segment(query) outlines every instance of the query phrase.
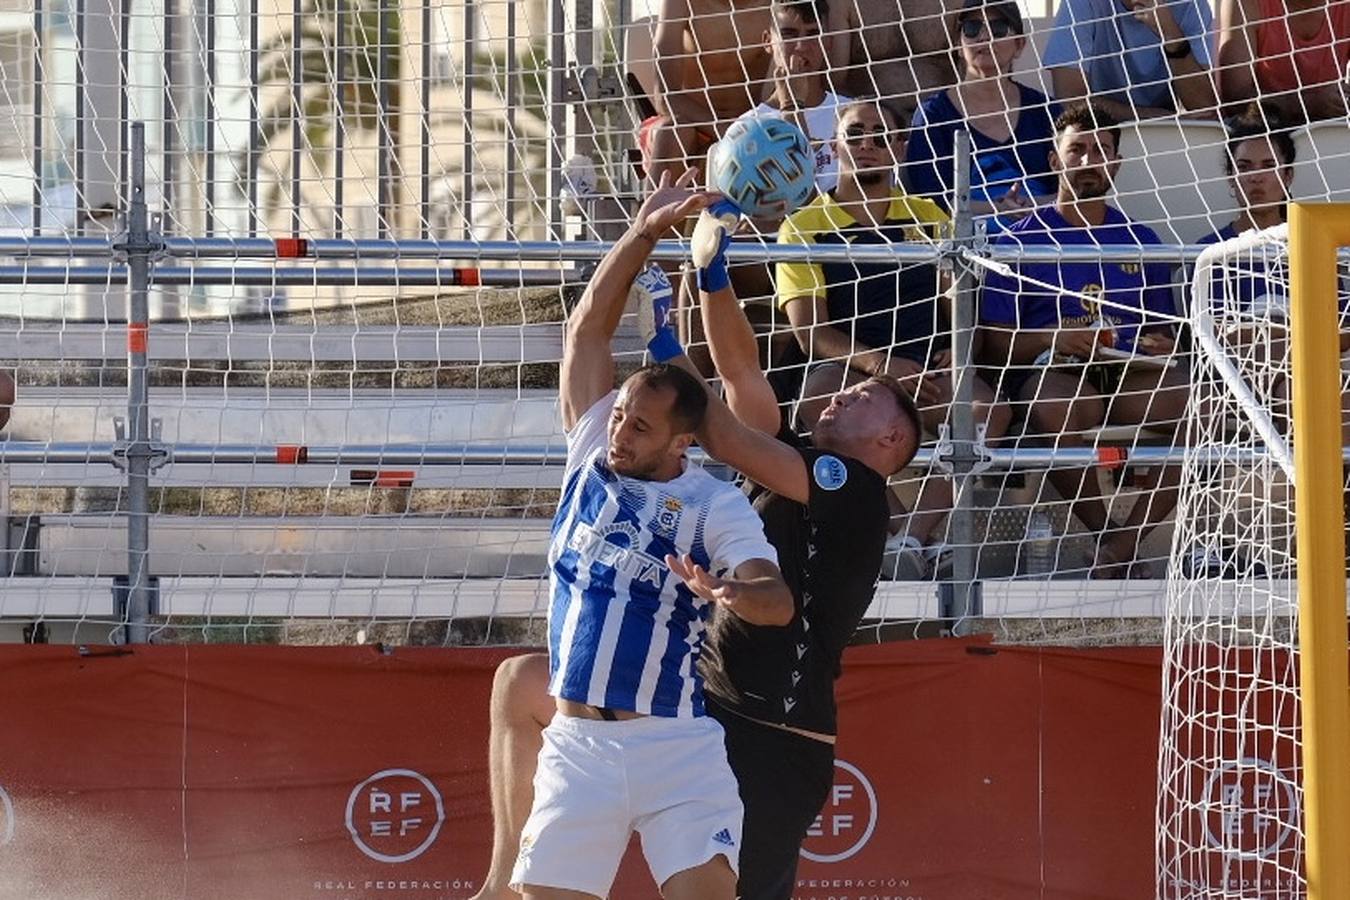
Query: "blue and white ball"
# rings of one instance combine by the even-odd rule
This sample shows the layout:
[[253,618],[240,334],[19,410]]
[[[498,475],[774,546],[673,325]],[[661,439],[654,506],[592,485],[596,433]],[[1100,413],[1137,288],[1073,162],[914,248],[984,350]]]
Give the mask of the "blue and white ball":
[[768,117],[755,117],[736,120],[710,151],[708,159],[707,186],[709,190],[721,193],[738,206],[742,213],[755,218],[783,218],[797,210],[813,193],[815,172],[814,155],[806,135],[795,125],[783,119]]

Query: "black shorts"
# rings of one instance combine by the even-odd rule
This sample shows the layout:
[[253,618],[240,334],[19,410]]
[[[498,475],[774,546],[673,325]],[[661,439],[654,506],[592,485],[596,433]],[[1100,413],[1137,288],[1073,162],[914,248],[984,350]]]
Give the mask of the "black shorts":
[[736,776],[745,812],[739,864],[738,895],[742,900],[791,900],[795,886],[796,870],[802,841],[827,799],[833,781],[834,747],[830,744],[749,720],[728,710],[707,697],[707,710],[724,727],[729,763]]

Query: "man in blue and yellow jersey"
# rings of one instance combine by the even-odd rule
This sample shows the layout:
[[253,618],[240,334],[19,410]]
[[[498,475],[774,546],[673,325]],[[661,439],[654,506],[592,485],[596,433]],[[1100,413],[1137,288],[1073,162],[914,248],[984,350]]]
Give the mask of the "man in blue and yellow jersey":
[[[1186,369],[1175,361],[1175,307],[1168,264],[1139,261],[1030,261],[1012,265],[1007,274],[991,274],[985,281],[981,312],[988,362],[1005,369],[1001,387],[1015,404],[1027,404],[1027,434],[1062,447],[1083,446],[1086,433],[1104,424],[1143,425],[1164,433],[1174,432],[1183,416],[1188,389]],[[1049,160],[1058,182],[1055,204],[1034,211],[996,239],[1002,245],[1056,247],[1159,244],[1157,234],[1106,203],[1119,164],[1119,124],[1101,107],[1081,103],[1066,110],[1056,122],[1055,148]],[[1137,500],[1123,525],[1111,521],[1093,468],[1052,468],[1048,478],[1076,516],[1099,539],[1090,572],[1095,577],[1119,577],[1129,572],[1142,537],[1174,508],[1179,474],[1174,466],[1151,469],[1146,495]]]

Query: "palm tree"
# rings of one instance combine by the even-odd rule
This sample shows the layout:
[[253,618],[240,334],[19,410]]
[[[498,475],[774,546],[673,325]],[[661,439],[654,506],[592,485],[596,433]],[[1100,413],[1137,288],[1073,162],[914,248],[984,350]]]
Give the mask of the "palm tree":
[[[478,199],[472,211],[474,236],[483,240],[525,240],[542,238],[547,225],[548,105],[546,44],[533,41],[509,66],[509,51],[481,52],[474,56],[474,74],[469,83],[473,98],[472,128],[475,139],[472,147],[466,147],[458,162],[442,159],[432,177],[431,205],[427,213],[432,234],[441,238],[457,237],[464,214],[462,192],[466,172],[472,173],[474,197]],[[444,129],[460,135],[466,114],[460,107],[434,117],[433,131]],[[512,79],[515,83],[513,111],[505,107]]]
[[[474,53],[472,77],[438,86],[428,74],[422,86],[435,99],[429,121],[433,145],[429,208],[422,211],[433,237],[456,238],[465,216],[463,186],[469,174],[475,201],[471,210],[474,236],[480,239],[539,239],[547,226],[548,110],[548,41],[542,37],[528,43],[513,59],[510,49]],[[259,116],[260,156],[288,150],[299,127],[307,174],[301,180],[301,216],[316,216],[332,203],[331,180],[339,128],[347,135],[387,128],[384,143],[398,161],[399,116],[408,114],[401,106],[398,79],[403,67],[399,0],[305,0],[299,35],[299,103],[295,95],[296,32],[286,29],[261,49],[259,84],[269,100]],[[239,169],[266,180],[265,196],[259,202],[265,218],[274,218],[287,207],[291,181],[287,166],[266,168],[257,160]],[[603,160],[619,155],[610,146],[614,131],[628,129],[626,122],[598,134]],[[471,122],[473,139],[468,146],[460,146],[466,114]],[[472,112],[466,113],[460,95],[470,91]],[[514,96],[513,111],[507,111],[506,97]],[[381,73],[380,47],[387,53]],[[385,4],[381,39],[381,3]]]
[[[301,14],[259,49],[257,157],[238,170],[266,184],[260,204],[264,221],[272,218],[285,207],[292,177],[275,169],[266,174],[262,161],[271,153],[288,148],[298,128],[305,165],[319,178],[300,178],[301,195],[330,172],[337,148],[336,136],[341,128],[345,139],[361,132],[381,132],[376,138],[388,149],[391,159],[399,159],[400,74],[402,67],[402,20],[397,0],[302,0]],[[302,211],[332,202],[326,191],[319,196],[297,198]]]

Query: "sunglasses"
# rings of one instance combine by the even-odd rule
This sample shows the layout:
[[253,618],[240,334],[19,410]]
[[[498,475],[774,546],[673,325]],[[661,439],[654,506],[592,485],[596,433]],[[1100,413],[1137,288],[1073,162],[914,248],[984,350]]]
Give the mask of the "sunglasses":
[[886,149],[889,145],[891,136],[884,127],[880,126],[869,130],[859,126],[851,126],[844,130],[844,141],[849,147],[858,148],[862,146],[865,141],[870,141],[875,148]]
[[962,21],[960,30],[965,39],[976,40],[986,28],[991,38],[1000,39],[1007,37],[1012,31],[1011,23],[1000,17],[996,17],[988,20],[980,18],[968,18]]

